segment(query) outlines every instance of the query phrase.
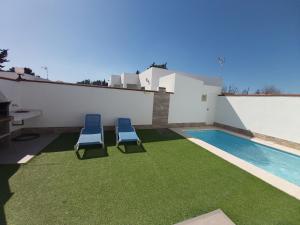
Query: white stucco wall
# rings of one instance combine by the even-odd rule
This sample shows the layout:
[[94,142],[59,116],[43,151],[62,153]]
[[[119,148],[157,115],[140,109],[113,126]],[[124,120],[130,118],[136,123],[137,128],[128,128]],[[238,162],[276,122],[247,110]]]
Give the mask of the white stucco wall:
[[21,106],[21,87],[19,82],[12,81],[8,80],[2,80],[1,78],[0,83],[0,90],[6,97],[10,102],[11,100],[10,108],[11,110],[16,109]]
[[215,76],[211,76],[199,75],[191,74],[183,72],[179,72],[173,71],[173,73],[175,73],[190,77],[201,80],[204,82],[204,85],[213,86],[218,86],[222,87],[223,85],[223,81],[221,77]]
[[141,85],[140,84],[139,75],[138,74],[130,73],[122,73],[121,76],[121,81],[123,85],[124,88],[128,88],[127,84],[133,84],[138,86],[136,87],[140,88]]
[[37,109],[42,110],[43,114],[41,117],[25,121],[25,127],[74,127],[83,125],[83,118],[86,113],[101,113],[104,125],[114,125],[116,117],[130,117],[134,125],[141,125],[152,124],[153,99],[154,93],[149,92],[113,89],[109,88],[96,88],[59,84],[55,84],[31,82],[17,82],[4,80],[0,79],[0,90],[10,99],[14,102],[19,104],[21,108],[28,109]]
[[[17,73],[13,72],[0,71],[0,77],[12,79],[17,79],[19,77]],[[35,76],[27,74],[22,74],[21,77],[22,79],[31,80],[44,81],[48,81],[47,79],[39,77],[40,76]]]
[[300,97],[275,97],[266,96],[268,97],[240,96],[229,97],[227,96],[219,96],[217,100],[217,105],[215,121],[224,124],[248,130],[267,135],[300,143]]
[[[13,111],[21,108],[21,87],[19,82],[12,81],[6,80],[2,80],[1,78],[0,83],[0,90],[11,103],[10,106],[10,111]],[[13,131],[18,129],[21,127],[10,126],[10,130]]]
[[109,86],[114,87],[122,87],[121,76],[122,75],[111,75],[109,83]]
[[[300,143],[300,97],[234,97],[216,96],[221,92],[221,87],[204,85],[202,81],[189,77],[176,74],[171,74],[160,79],[159,85],[174,93],[170,95],[169,123],[189,123],[204,122],[209,124],[216,122],[240,128],[267,135]],[[12,102],[11,107],[11,111],[18,108],[39,109],[43,111],[43,115],[39,118],[25,121],[25,127],[62,127],[83,126],[83,118],[86,113],[102,113],[104,125],[113,125],[115,118],[123,116],[131,117],[134,125],[152,124],[153,99],[154,93],[150,92],[87,87],[33,82],[19,82],[0,79],[0,91]],[[201,98],[203,94],[207,94],[207,101],[203,102]],[[15,104],[19,106],[13,108]]]
[[[175,74],[175,87],[174,94],[170,95],[170,102],[168,123],[205,123],[209,124],[213,123],[214,116],[215,104],[216,96],[220,93],[221,89],[220,87],[208,86],[204,85],[203,81],[189,77],[178,74]],[[202,95],[207,93],[207,101],[202,101]],[[209,103],[207,102],[212,101]]]
[[212,124],[215,122],[215,118],[217,106],[217,100],[218,96],[221,92],[222,88],[221,86],[214,86],[204,85],[204,89],[207,96],[207,100],[206,105],[207,108],[206,121],[207,124]]
[[[159,86],[159,82],[160,78],[171,74],[174,73],[168,70],[157,68],[152,67],[139,74],[141,85],[142,86],[144,86],[146,90],[151,90],[158,91]],[[148,79],[148,83],[147,81]]]
[[145,90],[152,90],[151,87],[152,74],[152,70],[151,69],[147,69],[149,70],[146,70],[139,74],[140,83],[142,87],[145,87]]
[[167,89],[165,90],[168,92],[174,92],[175,90],[175,80],[176,74],[171,74],[160,78],[159,81],[159,87],[163,87]]
[[[140,74],[141,85],[146,87],[146,90],[153,90],[157,91],[160,84],[160,79],[171,74],[176,74],[187,77],[202,81],[203,81],[204,85],[221,87],[223,86],[223,82],[222,78],[215,76],[194,75],[183,72],[181,72],[169,70],[158,68],[153,67],[148,69]],[[147,78],[150,83],[145,82],[146,78]]]
[[152,74],[151,83],[151,89],[157,91],[159,87],[159,82],[160,78],[171,74],[174,73],[168,70],[167,70],[153,67],[148,70],[150,70]]
[[17,79],[18,78],[18,74],[17,74],[14,72],[12,72],[0,71],[0,77],[12,79]]

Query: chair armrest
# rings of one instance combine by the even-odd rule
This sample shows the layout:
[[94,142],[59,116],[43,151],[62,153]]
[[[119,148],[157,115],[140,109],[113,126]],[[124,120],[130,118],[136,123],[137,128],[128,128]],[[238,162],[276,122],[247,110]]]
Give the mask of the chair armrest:
[[136,130],[134,126],[132,126],[134,131],[136,134],[138,138],[138,140],[140,140],[139,136],[137,134]]
[[101,134],[102,143],[104,143],[104,130],[102,120],[101,122],[101,126],[102,132],[101,130],[102,136]]

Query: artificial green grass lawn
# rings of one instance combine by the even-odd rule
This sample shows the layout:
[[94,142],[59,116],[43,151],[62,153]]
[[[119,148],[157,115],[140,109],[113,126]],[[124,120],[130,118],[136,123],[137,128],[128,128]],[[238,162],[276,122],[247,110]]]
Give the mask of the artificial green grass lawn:
[[[121,150],[114,146],[114,132],[105,132],[105,138],[108,156],[97,148],[84,152],[83,160],[77,159],[73,150],[73,146],[77,138],[77,134],[63,134],[46,148],[43,152],[26,165],[20,167],[14,166],[1,166],[1,204],[5,211],[0,213],[0,223],[25,225],[46,224],[106,224],[152,224],[172,224],[220,208],[237,224],[261,225],[268,224],[285,225],[300,224],[300,201],[293,198],[245,172],[176,134],[168,130],[139,130],[138,133],[144,143],[144,150],[134,145],[121,146]],[[129,153],[122,153],[125,149]]]

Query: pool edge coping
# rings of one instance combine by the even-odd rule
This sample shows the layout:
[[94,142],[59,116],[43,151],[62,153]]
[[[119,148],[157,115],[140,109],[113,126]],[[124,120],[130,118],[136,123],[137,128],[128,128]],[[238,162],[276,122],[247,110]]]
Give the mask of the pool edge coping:
[[233,135],[238,136],[245,139],[250,140],[259,144],[260,144],[286,152],[296,155],[300,157],[300,151],[297,149],[283,145],[270,141],[265,140],[258,137],[252,137],[245,135],[232,131],[223,128],[217,127],[211,126],[213,127],[198,128],[197,127],[187,128],[182,128],[182,130],[218,130],[226,132]]
[[257,137],[253,138],[230,131],[217,127],[206,128],[200,127],[186,127],[182,128],[171,128],[169,129],[184,137],[188,140],[202,147],[215,155],[219,156],[221,158],[260,179],[278,189],[282,191],[299,200],[300,200],[300,188],[299,186],[288,181],[284,179],[270,173],[231,154],[226,152],[221,149],[214,146],[206,142],[196,138],[191,137],[184,132],[187,130],[220,130],[240,137],[245,138],[254,142],[258,143],[274,148],[278,149],[285,152],[295,154],[295,150],[296,151],[296,155],[300,156],[299,150],[292,149],[292,148],[272,143],[268,141],[262,140]]

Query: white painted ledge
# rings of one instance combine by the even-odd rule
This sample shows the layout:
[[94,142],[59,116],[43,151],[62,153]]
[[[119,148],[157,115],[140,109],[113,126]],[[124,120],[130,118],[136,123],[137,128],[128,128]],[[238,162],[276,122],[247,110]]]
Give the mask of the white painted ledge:
[[41,110],[27,109],[23,109],[21,110],[28,111],[28,112],[20,113],[16,112],[20,110],[10,112],[10,116],[12,116],[14,121],[20,121],[29,119],[41,116],[42,115],[42,111]]

